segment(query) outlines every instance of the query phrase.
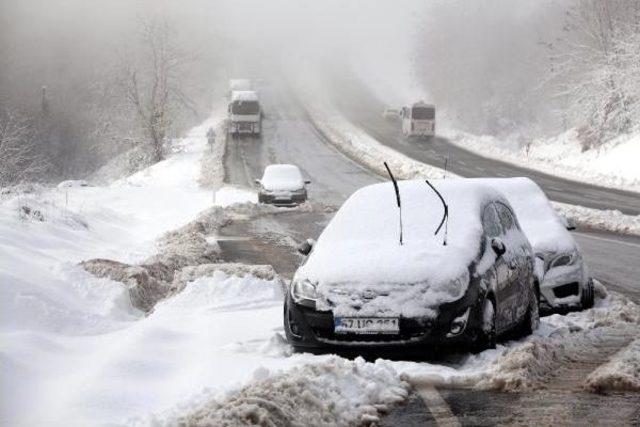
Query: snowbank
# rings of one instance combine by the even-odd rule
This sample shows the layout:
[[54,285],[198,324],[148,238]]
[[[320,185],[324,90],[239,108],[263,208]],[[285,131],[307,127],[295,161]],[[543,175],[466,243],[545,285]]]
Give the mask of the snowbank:
[[640,216],[636,216],[626,215],[619,211],[615,210],[600,210],[557,202],[551,202],[555,210],[561,215],[574,221],[577,225],[582,227],[633,235],[640,235]]
[[286,372],[273,374],[265,369],[256,372],[257,381],[251,384],[227,400],[207,405],[186,416],[177,419],[174,423],[189,425],[288,425],[296,426],[325,425],[344,426],[370,424],[379,421],[379,412],[385,412],[389,406],[405,400],[408,395],[409,385],[400,379],[394,370],[386,362],[366,363],[361,357],[352,362],[334,356],[325,361],[294,368]]
[[0,418],[4,424],[14,425],[23,424],[94,424],[103,420],[117,421],[121,416],[130,416],[136,400],[142,395],[136,377],[150,388],[165,374],[159,359],[170,342],[179,343],[180,332],[168,333],[162,328],[147,331],[158,340],[145,354],[145,317],[132,305],[127,286],[109,279],[92,276],[77,264],[89,258],[115,259],[132,263],[146,259],[156,251],[155,240],[169,230],[183,225],[212,204],[211,192],[198,186],[199,162],[207,145],[202,129],[196,128],[186,138],[176,141],[173,152],[166,160],[106,187],[88,187],[74,181],[55,188],[34,187],[28,191],[3,191],[0,207],[0,350],[1,357],[0,374],[3,399],[0,405]]
[[[350,158],[383,176],[388,176],[383,162],[387,162],[398,179],[427,178],[441,178],[445,176],[444,170],[417,161],[383,145],[347,120],[331,107],[318,102],[305,105],[310,118],[316,127],[326,138],[332,144],[340,151]],[[453,173],[447,172],[446,177],[456,177]]]
[[453,355],[439,363],[391,362],[395,369],[412,384],[499,390],[511,392],[541,388],[556,375],[559,369],[583,358],[597,358],[602,350],[598,345],[607,340],[607,336],[630,336],[637,335],[637,329],[640,324],[640,307],[621,295],[611,293],[606,299],[598,299],[593,309],[561,315],[557,314],[541,318],[540,328],[531,336],[520,340],[506,342],[500,345],[494,350],[487,350],[476,355]]
[[258,196],[255,191],[247,188],[235,186],[225,186],[216,191],[214,198],[215,202],[215,205],[225,207],[236,204],[247,203],[258,203]]
[[524,167],[533,168],[554,175],[607,187],[640,192],[640,169],[637,164],[637,160],[640,156],[640,134],[624,135],[596,149],[583,151],[576,130],[572,129],[553,138],[530,140],[521,137],[515,138],[500,139],[490,136],[476,136],[461,131],[445,130],[443,134],[454,144],[483,156],[513,163]]
[[601,366],[595,371],[591,373],[585,381],[585,385],[588,390],[596,392],[619,391],[640,391],[640,339],[636,339],[624,349],[612,357],[609,362]]

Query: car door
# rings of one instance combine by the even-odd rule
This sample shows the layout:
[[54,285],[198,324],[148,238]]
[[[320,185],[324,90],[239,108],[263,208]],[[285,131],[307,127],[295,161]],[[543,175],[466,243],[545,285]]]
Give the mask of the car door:
[[504,232],[497,212],[494,203],[489,203],[484,207],[482,218],[483,227],[486,241],[485,243],[486,251],[491,252],[488,255],[495,258],[493,266],[495,272],[496,324],[497,331],[501,331],[507,328],[511,324],[512,315],[510,312],[512,293],[509,280],[509,269],[504,257],[496,255],[492,248],[492,242],[495,238],[501,241],[504,239]]
[[530,276],[532,272],[532,262],[529,243],[524,234],[519,227],[514,213],[508,206],[500,202],[496,202],[495,205],[503,229],[505,233],[504,239],[507,250],[504,257],[508,267],[510,285],[514,293],[511,299],[511,308],[512,314],[511,323],[514,324],[522,319],[527,309],[529,296]]

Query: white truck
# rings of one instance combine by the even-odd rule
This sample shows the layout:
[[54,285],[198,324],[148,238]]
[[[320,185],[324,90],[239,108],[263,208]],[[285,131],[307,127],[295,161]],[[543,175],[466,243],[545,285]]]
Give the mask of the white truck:
[[415,103],[410,107],[403,107],[401,112],[402,124],[402,131],[404,136],[410,137],[415,136],[420,137],[435,136],[435,106],[421,101],[416,103]]
[[228,107],[228,131],[231,137],[236,137],[242,134],[255,135],[259,135],[261,132],[262,113],[257,92],[248,90],[241,90],[239,91],[233,91],[230,96],[230,101]]

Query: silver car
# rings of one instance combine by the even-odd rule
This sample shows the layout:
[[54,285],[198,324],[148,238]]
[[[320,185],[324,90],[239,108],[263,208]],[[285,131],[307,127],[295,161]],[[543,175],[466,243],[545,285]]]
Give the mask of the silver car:
[[540,297],[541,307],[551,309],[578,308],[591,308],[594,303],[594,286],[578,245],[568,230],[574,228],[557,215],[546,196],[540,187],[528,178],[508,178],[504,179],[481,179],[489,182],[503,193],[512,205],[520,223],[532,246],[536,257],[536,273],[540,286]]
[[258,198],[260,203],[271,204],[278,206],[294,206],[305,202],[308,196],[306,187],[311,181],[304,180],[301,171],[297,166],[288,164],[274,164],[266,167],[264,172],[262,178],[255,181],[259,186]]

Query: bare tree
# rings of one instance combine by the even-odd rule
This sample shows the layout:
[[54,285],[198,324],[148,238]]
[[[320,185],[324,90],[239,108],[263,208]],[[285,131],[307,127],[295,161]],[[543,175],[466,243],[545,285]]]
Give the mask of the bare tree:
[[19,183],[30,180],[41,178],[48,168],[48,163],[44,157],[38,152],[33,142],[33,132],[29,121],[19,118],[14,114],[10,112],[3,112],[0,116],[0,186],[6,186]]
[[167,137],[175,118],[176,109],[180,107],[193,109],[191,102],[182,89],[183,75],[188,64],[194,60],[191,56],[177,48],[174,42],[174,31],[165,20],[150,19],[141,22],[142,27],[140,41],[141,45],[137,52],[141,52],[141,57],[133,58],[129,55],[125,58],[122,85],[128,101],[133,105],[140,123],[150,143],[154,160],[159,161],[164,158]]
[[585,148],[590,148],[631,129],[639,117],[633,113],[637,108],[640,91],[633,69],[637,65],[639,24],[640,14],[637,0],[577,0],[567,13],[563,36],[549,45],[552,51],[552,62],[551,79],[558,87],[557,95],[566,101],[569,119],[578,126]]

